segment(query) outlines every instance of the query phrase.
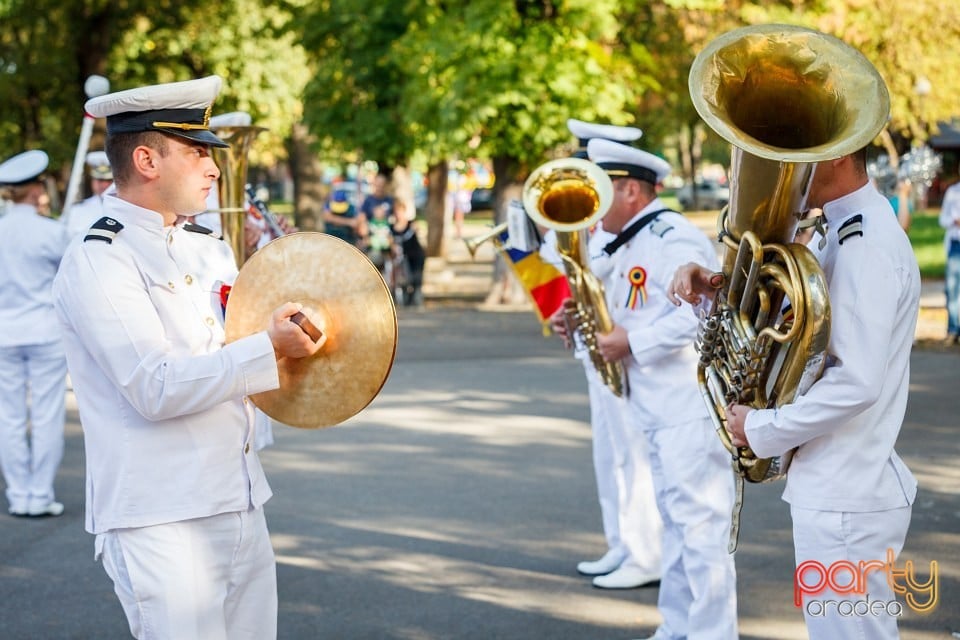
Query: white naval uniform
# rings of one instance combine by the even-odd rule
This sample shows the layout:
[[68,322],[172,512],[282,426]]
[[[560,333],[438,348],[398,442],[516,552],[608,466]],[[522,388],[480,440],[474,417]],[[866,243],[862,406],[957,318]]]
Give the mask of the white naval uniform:
[[[590,404],[593,461],[604,534],[609,552],[622,557],[621,566],[629,564],[638,568],[648,575],[658,575],[660,570],[662,533],[662,523],[655,499],[649,461],[644,443],[630,440],[625,431],[626,399],[615,396],[599,376],[579,335],[574,334],[574,354],[584,366]],[[557,255],[555,232],[549,231],[545,236],[540,252],[543,259],[563,271],[562,259]],[[588,256],[598,255],[604,245],[615,237],[597,227],[588,240]]]
[[58,221],[39,215],[32,205],[10,203],[8,211],[0,220],[0,369],[0,458],[11,512],[26,513],[40,511],[54,501],[54,480],[63,455],[65,414],[66,362],[58,325],[53,310],[52,284],[68,240],[63,226]]
[[104,216],[103,195],[93,195],[86,199],[71,206],[67,218],[67,232],[71,238],[85,233],[90,227],[94,223]]
[[[788,473],[783,498],[792,506],[796,563],[814,559],[828,566],[836,560],[860,561],[885,560],[887,548],[898,554],[903,544],[918,483],[894,449],[906,410],[909,386],[909,361],[919,308],[920,278],[915,256],[886,199],[870,184],[823,207],[828,224],[827,241],[818,258],[827,279],[831,309],[831,331],[826,367],[821,378],[791,404],[775,409],[749,412],[745,424],[747,439],[759,457],[775,456],[799,446]],[[806,616],[811,639],[864,637],[876,640],[899,637],[894,616]],[[889,601],[894,596],[881,571],[872,573],[869,599]],[[837,472],[843,473],[843,482],[837,482]]]
[[[726,550],[735,487],[727,453],[714,430],[696,381],[697,356],[693,345],[699,323],[692,313],[669,302],[665,292],[678,267],[690,261],[717,268],[716,251],[706,236],[679,213],[663,212],[610,256],[595,258],[591,266],[604,281],[612,321],[626,329],[632,357],[625,359],[630,388],[627,435],[648,449],[657,501],[663,520],[663,556],[658,607],[663,619],[656,638],[666,640],[736,639],[737,635],[734,558]],[[657,198],[625,224],[624,229],[644,215],[665,208]]]
[[[261,506],[272,495],[254,447],[254,411],[246,396],[280,386],[274,350],[266,330],[224,346],[224,332],[207,289],[193,272],[198,254],[222,252],[220,240],[164,224],[160,215],[109,195],[105,199],[106,214],[122,226],[106,224],[102,234],[110,240],[109,228],[119,229],[111,241],[75,240],[64,259],[53,289],[84,433],[86,460],[87,530],[97,535],[96,550],[113,580],[133,631],[141,638],[169,637],[188,638],[231,637],[268,638],[276,634],[276,594],[275,567]],[[232,573],[190,572],[191,554],[182,552],[187,539],[181,530],[188,521],[200,541],[196,553],[218,549]],[[249,621],[229,614],[237,607],[236,597],[249,597],[239,608],[258,611],[261,627],[249,627]],[[197,593],[206,598],[218,598],[223,608],[215,621],[206,616],[207,603],[190,604]],[[217,542],[234,535],[253,547],[253,561],[241,554],[241,548]],[[250,580],[259,587],[243,594],[229,591],[223,581]],[[153,564],[133,551],[139,548],[157,555]],[[179,578],[196,580],[192,586],[178,583]],[[248,626],[243,633],[234,624]]]

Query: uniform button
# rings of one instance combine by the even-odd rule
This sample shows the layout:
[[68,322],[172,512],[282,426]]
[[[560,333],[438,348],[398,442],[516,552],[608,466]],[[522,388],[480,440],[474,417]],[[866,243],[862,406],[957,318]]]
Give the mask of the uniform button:
[[173,240],[173,235],[171,234],[169,235],[168,236],[168,244],[172,244]]
[[175,286],[174,282],[170,281],[169,280],[168,285],[170,289],[174,289],[175,287]]
[[244,453],[247,454],[249,453],[250,449],[250,445],[251,444],[247,443],[244,448]]
[[193,283],[193,279],[191,275],[189,274],[187,274],[184,279],[187,285],[191,285]]
[[213,326],[215,322],[213,318],[211,317],[207,317],[205,320],[206,324],[209,326]]

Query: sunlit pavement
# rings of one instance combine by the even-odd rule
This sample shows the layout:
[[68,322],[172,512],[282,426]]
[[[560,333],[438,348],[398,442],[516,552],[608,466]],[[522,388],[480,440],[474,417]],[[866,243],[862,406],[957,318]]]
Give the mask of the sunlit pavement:
[[[604,552],[592,468],[586,394],[582,368],[554,339],[544,338],[535,317],[528,311],[490,312],[435,302],[422,311],[400,309],[400,341],[396,363],[384,390],[365,411],[341,426],[314,432],[276,425],[276,443],[262,455],[275,495],[266,509],[278,561],[280,639],[316,639],[626,639],[651,633],[657,623],[656,587],[614,593],[595,589],[573,569],[577,562]],[[130,637],[109,580],[93,559],[93,537],[83,532],[83,451],[76,411],[70,409],[66,453],[56,489],[67,510],[63,517],[34,521],[0,516],[0,639],[108,639]],[[960,476],[958,428],[960,353],[918,349],[914,352],[912,393],[907,424],[897,447],[922,483],[903,560],[912,560],[920,577],[926,577],[931,560],[939,563],[940,605],[926,617],[907,610],[901,622],[904,640],[947,638],[960,627]],[[738,555],[740,632],[748,640],[800,640],[806,637],[800,611],[793,606],[793,558],[787,505],[779,500],[782,484],[748,486]],[[837,469],[837,482],[844,483],[844,470]]]

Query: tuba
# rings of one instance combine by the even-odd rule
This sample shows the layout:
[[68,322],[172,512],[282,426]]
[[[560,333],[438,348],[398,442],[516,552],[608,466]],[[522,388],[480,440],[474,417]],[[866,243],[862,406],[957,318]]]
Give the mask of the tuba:
[[211,147],[211,154],[220,171],[220,177],[217,184],[219,199],[218,211],[221,216],[222,236],[234,252],[238,267],[242,266],[248,258],[244,240],[244,225],[247,213],[246,200],[247,155],[251,144],[258,134],[267,129],[256,126],[224,126],[214,128],[214,133],[230,146],[225,148],[221,147]]
[[522,198],[526,213],[537,223],[556,232],[558,252],[564,264],[564,268],[573,299],[573,305],[566,310],[567,325],[579,331],[592,363],[604,384],[619,398],[627,393],[625,372],[622,362],[605,362],[597,347],[596,334],[611,332],[613,325],[606,303],[603,284],[589,269],[586,231],[604,216],[612,203],[613,189],[609,176],[595,164],[584,159],[570,158],[550,161],[537,168],[524,183]]
[[718,434],[731,455],[739,481],[762,482],[783,477],[794,452],[771,458],[758,458],[749,447],[734,447],[726,430],[726,406],[733,402],[757,408],[774,408],[791,402],[822,375],[830,332],[830,306],[825,278],[813,253],[803,245],[792,243],[798,222],[806,210],[807,195],[817,162],[838,158],[867,146],[884,127],[889,113],[889,98],[883,79],[862,54],[836,38],[805,28],[781,25],[760,25],[733,30],[712,41],[695,59],[688,79],[693,104],[707,125],[732,145],[730,203],[718,219],[718,237],[725,247],[722,270],[726,279],[708,316],[701,322],[697,343],[699,353],[698,382]]

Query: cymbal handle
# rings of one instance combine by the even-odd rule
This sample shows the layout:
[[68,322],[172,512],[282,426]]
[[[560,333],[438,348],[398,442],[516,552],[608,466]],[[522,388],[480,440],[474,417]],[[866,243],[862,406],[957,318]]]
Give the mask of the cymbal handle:
[[311,339],[314,343],[318,342],[323,335],[322,331],[308,319],[306,315],[299,311],[289,317],[290,321],[299,326]]

